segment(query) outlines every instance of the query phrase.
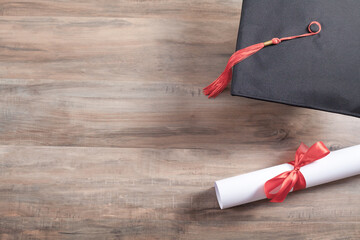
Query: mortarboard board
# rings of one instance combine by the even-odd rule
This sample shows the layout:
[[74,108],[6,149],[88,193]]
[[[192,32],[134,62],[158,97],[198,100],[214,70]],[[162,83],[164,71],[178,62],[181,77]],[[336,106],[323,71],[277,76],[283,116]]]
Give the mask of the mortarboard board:
[[223,74],[212,84],[204,89],[205,94],[214,97],[224,89],[232,76],[231,95],[241,96],[328,111],[360,117],[360,0],[354,0],[263,0],[243,0],[242,12],[236,48],[237,52],[231,57]]

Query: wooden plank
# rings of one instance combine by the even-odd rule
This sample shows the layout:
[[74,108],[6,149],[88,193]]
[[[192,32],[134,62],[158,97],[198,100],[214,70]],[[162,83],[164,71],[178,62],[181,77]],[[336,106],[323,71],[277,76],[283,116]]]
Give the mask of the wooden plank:
[[30,145],[88,146],[119,147],[189,148],[224,149],[238,148],[238,144],[246,144],[251,148],[266,146],[281,150],[299,145],[302,140],[309,144],[322,140],[333,149],[358,144],[358,136],[353,133],[360,132],[360,126],[357,118],[253,100],[233,97],[225,94],[214,101],[208,99],[200,94],[200,86],[186,84],[154,83],[103,81],[11,80],[1,80],[0,118],[1,134],[0,140],[1,144]]
[[292,156],[294,149],[277,153],[268,147],[261,151],[249,149],[247,145],[239,145],[237,150],[226,150],[220,151],[196,149],[98,148],[56,147],[20,147],[0,146],[0,239],[71,239],[97,239],[101,238],[114,239],[230,239],[247,238],[267,239],[275,237],[279,239],[323,239],[325,235],[335,239],[341,238],[354,239],[360,237],[360,208],[358,203],[360,178],[355,177],[316,187],[290,194],[283,204],[275,204],[264,200],[225,210],[219,210],[212,185],[215,180],[277,164]]
[[208,18],[212,19],[216,18],[221,19],[238,18],[239,14],[241,10],[242,0],[232,1],[234,0],[147,0],[143,1],[123,0],[119,1],[109,0],[104,0],[100,1],[94,0],[83,1],[79,0],[68,0],[56,1],[44,0],[18,1],[0,0],[0,15],[5,16],[56,16],[93,17],[149,17],[162,18],[166,17],[177,18]]
[[184,82],[205,85],[212,81],[223,69],[228,58],[235,48],[236,34],[239,22],[231,19],[219,20],[198,19],[192,20],[164,19],[126,18],[91,18],[53,17],[0,17],[0,79],[35,79],[104,81],[109,80],[139,82],[150,81],[180,83]]

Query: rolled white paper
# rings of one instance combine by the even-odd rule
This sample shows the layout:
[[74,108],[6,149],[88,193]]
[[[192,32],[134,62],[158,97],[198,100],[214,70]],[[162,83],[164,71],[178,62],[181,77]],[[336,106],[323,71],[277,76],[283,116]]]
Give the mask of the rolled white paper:
[[[221,209],[229,208],[235,206],[259,200],[266,198],[264,187],[265,182],[285,171],[291,171],[294,167],[291,165],[286,163],[280,165],[260,170],[221,180],[215,182],[215,189],[218,201]],[[306,181],[306,188],[353,176],[360,174],[360,145],[359,145],[331,152],[325,157],[307,165],[303,166],[300,170]]]

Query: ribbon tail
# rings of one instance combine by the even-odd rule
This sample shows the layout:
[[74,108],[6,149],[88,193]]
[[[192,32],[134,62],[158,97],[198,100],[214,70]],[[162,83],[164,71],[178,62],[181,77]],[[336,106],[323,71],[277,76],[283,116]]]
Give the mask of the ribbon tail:
[[276,197],[282,188],[275,193],[272,193],[272,192],[280,187],[284,187],[284,183],[291,173],[291,171],[287,171],[287,172],[282,173],[267,181],[264,185],[264,191],[268,199],[272,199]]
[[[296,184],[298,180],[298,176],[297,172],[292,171],[288,171],[281,174],[271,179],[265,183],[264,187],[264,191],[267,197],[267,198],[271,200],[271,202],[283,202],[289,192],[293,189]],[[275,193],[270,193],[273,191],[280,187],[280,189]]]
[[297,181],[298,176],[297,175],[295,172],[291,172],[288,177],[284,180],[283,184],[282,184],[280,189],[271,200],[271,202],[283,202],[288,194],[293,188],[295,185]]
[[282,177],[283,174],[281,174],[267,181],[264,185],[264,191],[268,199],[272,199],[277,195],[270,192],[272,192],[280,186],[282,185],[286,177]]

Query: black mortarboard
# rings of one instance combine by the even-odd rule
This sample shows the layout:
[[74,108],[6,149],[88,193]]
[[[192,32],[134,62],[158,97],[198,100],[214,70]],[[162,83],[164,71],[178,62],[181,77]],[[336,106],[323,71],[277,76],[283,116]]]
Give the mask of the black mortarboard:
[[[241,96],[334,112],[360,117],[360,0],[354,0],[243,0],[241,20],[238,34],[237,51],[229,61],[228,68],[216,81],[204,90],[205,94],[214,97],[224,89],[231,78],[231,65],[237,64],[233,67],[231,90],[232,95]],[[278,38],[304,34],[309,31],[314,33],[310,36],[303,37],[279,43]],[[261,48],[270,44],[274,44],[263,49]],[[265,42],[270,39],[274,40]]]

